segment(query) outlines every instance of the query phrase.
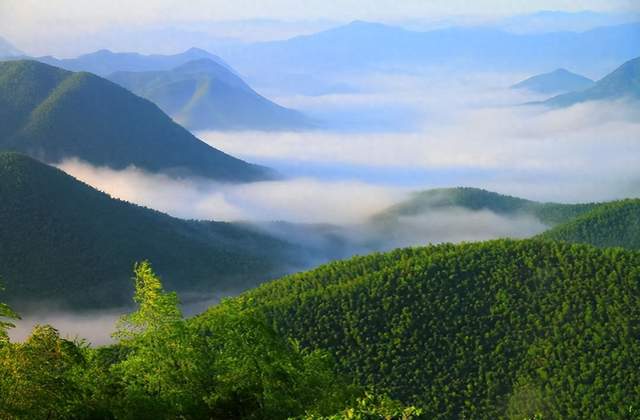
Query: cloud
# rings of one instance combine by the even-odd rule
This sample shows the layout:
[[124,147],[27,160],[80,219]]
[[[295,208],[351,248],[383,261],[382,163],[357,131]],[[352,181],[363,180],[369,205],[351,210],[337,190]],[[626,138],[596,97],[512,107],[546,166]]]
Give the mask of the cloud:
[[210,219],[224,221],[253,220],[263,221],[276,220],[304,223],[354,223],[400,200],[407,192],[402,189],[397,189],[355,181],[327,181],[305,178],[242,184],[224,184],[201,179],[176,179],[160,174],[151,174],[134,167],[119,171],[104,167],[96,167],[74,159],[67,159],[59,165],[61,169],[73,176],[115,197],[162,211],[177,217],[193,219]]
[[[564,201],[609,199],[628,193],[628,183],[637,178],[640,165],[640,108],[624,101],[583,103],[565,109],[551,110],[538,106],[461,107],[458,112],[441,110],[442,118],[429,119],[429,110],[423,111],[422,128],[414,132],[359,133],[329,132],[285,133],[239,133],[199,132],[198,136],[213,146],[245,159],[275,166],[293,161],[302,168],[327,165],[365,168],[369,171],[397,172],[422,171],[424,187],[440,185],[468,185],[488,187],[533,198]],[[442,107],[449,107],[445,98]]]
[[382,249],[390,249],[409,246],[424,245],[431,243],[481,241],[500,238],[526,238],[540,233],[549,228],[531,215],[518,215],[510,216],[497,214],[488,210],[471,211],[463,208],[454,207],[443,210],[431,210],[417,216],[400,216],[392,226],[392,230],[383,226],[373,230],[374,239],[383,244]]
[[113,341],[110,336],[114,329],[117,319],[121,316],[121,312],[117,311],[105,311],[101,312],[91,312],[83,314],[60,312],[41,312],[26,316],[21,320],[14,322],[16,328],[9,330],[9,336],[13,342],[18,342],[23,341],[29,336],[36,325],[51,325],[58,329],[62,337],[70,339],[84,339],[95,345],[111,344]]

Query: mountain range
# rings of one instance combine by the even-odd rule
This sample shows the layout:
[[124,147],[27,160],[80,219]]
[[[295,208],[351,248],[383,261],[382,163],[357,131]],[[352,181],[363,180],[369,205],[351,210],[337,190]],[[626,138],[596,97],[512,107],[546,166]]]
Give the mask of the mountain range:
[[590,87],[594,84],[593,80],[569,71],[565,69],[558,69],[551,72],[533,76],[516,84],[511,87],[513,89],[525,89],[534,92],[544,94],[555,94],[583,90]]
[[285,108],[258,94],[228,67],[208,58],[203,58],[185,63],[168,71],[128,72],[117,72],[110,75],[110,80],[153,102],[182,125],[193,130],[293,130],[313,127],[313,123],[299,112]]
[[150,260],[166,280],[168,288],[210,296],[217,293],[238,291],[285,272],[296,265],[301,251],[288,243],[258,232],[248,226],[225,223],[189,221],[174,218],[159,212],[111,198],[59,170],[17,153],[1,152],[0,158],[0,277],[6,289],[4,296],[20,310],[28,309],[31,302],[76,309],[103,308],[129,304],[132,290],[130,279],[131,268],[136,261]]
[[261,74],[291,74],[344,73],[367,70],[382,70],[396,66],[428,66],[453,68],[459,71],[474,70],[514,70],[538,72],[551,68],[566,67],[578,69],[588,74],[605,72],[613,66],[637,56],[640,50],[636,41],[640,36],[640,23],[636,23],[602,27],[582,32],[560,32],[517,34],[488,27],[456,27],[420,32],[378,23],[356,21],[349,24],[321,32],[280,41],[262,42],[232,48],[225,52],[225,58],[255,84],[261,80]]
[[75,58],[59,59],[51,56],[37,57],[38,61],[71,71],[86,71],[102,76],[107,76],[117,71],[140,72],[169,70],[191,61],[205,59],[213,61],[230,70],[229,66],[219,57],[204,50],[196,48],[192,48],[179,54],[165,55],[156,54],[148,55],[126,52],[114,52],[104,49],[91,53],[81,55]]
[[0,62],[0,148],[19,151],[47,162],[57,162],[74,157],[96,165],[120,169],[132,166],[152,172],[160,172],[176,176],[196,176],[230,182],[264,180],[275,176],[271,170],[244,162],[211,147],[174,122],[154,104],[103,78],[86,72],[71,72],[30,60]]
[[625,99],[636,100],[640,99],[640,56],[626,62],[598,81],[591,87],[580,91],[567,93],[553,97],[543,102],[544,105],[555,107],[565,107],[584,102],[600,100],[614,100]]

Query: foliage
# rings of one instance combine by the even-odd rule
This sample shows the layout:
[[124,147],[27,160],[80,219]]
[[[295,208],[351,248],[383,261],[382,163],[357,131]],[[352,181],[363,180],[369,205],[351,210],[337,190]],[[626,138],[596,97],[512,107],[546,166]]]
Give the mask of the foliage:
[[253,310],[261,308],[279,332],[298,340],[304,348],[329,350],[335,357],[343,373],[363,385],[371,385],[401,401],[421,407],[426,418],[522,418],[540,413],[546,418],[624,418],[627,408],[640,405],[640,260],[637,252],[535,240],[518,241],[502,240],[476,244],[442,245],[396,251],[327,264],[315,270],[268,283],[237,298],[238,303]]
[[73,417],[78,414],[82,407],[82,393],[75,376],[85,363],[82,344],[60,338],[57,330],[49,326],[36,326],[28,339],[23,343],[0,346],[0,418],[37,419],[61,419]]
[[629,249],[640,249],[640,199],[628,199],[604,204],[566,223],[560,225],[541,234],[542,238],[590,244],[600,247],[623,247]]
[[403,404],[388,397],[369,392],[365,392],[364,396],[357,399],[354,407],[349,407],[337,414],[327,416],[307,415],[303,417],[306,420],[405,420],[409,420],[419,416],[423,411],[413,406],[405,407]]
[[[8,340],[7,330],[16,326],[8,320],[12,320],[19,319],[18,314],[13,311],[7,304],[0,302],[0,345]],[[0,291],[1,293],[4,289],[0,281]]]
[[[176,294],[165,290],[148,262],[135,265],[135,300],[137,308],[133,313],[123,316],[114,335],[119,341],[112,346],[89,348],[84,343],[62,339],[52,326],[37,326],[25,343],[3,343],[0,347],[0,418],[15,419],[29,418],[174,419],[283,419],[313,413],[318,416],[330,414],[353,402],[359,390],[335,374],[333,360],[326,352],[301,349],[298,345],[277,335],[261,313],[243,310],[233,301],[227,301],[218,306],[205,318],[186,320],[181,315]],[[381,399],[381,410],[400,410],[399,406]]]

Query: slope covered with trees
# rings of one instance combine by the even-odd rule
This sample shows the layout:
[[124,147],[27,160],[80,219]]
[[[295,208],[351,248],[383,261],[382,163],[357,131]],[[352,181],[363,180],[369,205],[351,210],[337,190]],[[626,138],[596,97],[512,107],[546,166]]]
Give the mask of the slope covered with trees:
[[331,263],[314,270],[268,283],[235,299],[236,303],[249,310],[261,309],[279,332],[299,341],[304,348],[327,350],[336,357],[341,371],[354,377],[357,381],[424,409],[425,418],[523,419],[542,414],[542,418],[636,418],[640,402],[640,252],[537,240],[501,241],[407,249]]
[[76,308],[105,307],[127,304],[131,290],[129,279],[133,263],[147,258],[155,262],[157,270],[171,281],[166,285],[172,289],[206,292],[245,288],[283,272],[284,268],[295,264],[291,246],[281,241],[253,231],[247,227],[226,223],[185,221],[114,199],[80,182],[57,169],[16,153],[0,153],[0,277],[4,279],[10,303],[48,300]]
[[180,175],[193,175],[224,181],[253,181],[274,177],[269,169],[246,163],[213,148],[191,135],[187,130],[175,123],[152,103],[109,81],[89,73],[73,73],[38,62],[21,60],[0,63],[0,148],[23,152],[46,162],[58,162],[66,158],[75,157],[93,164],[119,169],[132,165],[148,171]]
[[[183,319],[176,294],[165,292],[160,280],[146,261],[135,266],[135,311],[122,317],[116,326],[114,337],[117,341],[111,346],[91,348],[81,341],[62,338],[53,326],[36,326],[29,338],[22,343],[13,343],[6,340],[6,324],[0,324],[0,418],[7,419],[277,419],[301,418],[318,420],[411,418],[421,410],[404,406],[386,396],[363,391],[335,373],[333,361],[327,352],[306,350],[276,334],[260,312],[241,311],[233,302],[224,302],[209,313],[208,318],[191,321]],[[0,304],[0,316],[14,315]]]
[[444,210],[452,208],[459,208],[476,211],[481,210],[488,210],[498,214],[508,216],[529,215],[538,219],[547,226],[565,222],[597,206],[595,203],[575,204],[542,203],[501,194],[476,188],[463,187],[426,190],[416,193],[407,200],[391,207],[373,217],[371,221],[381,223],[390,223],[404,216],[417,216],[435,210]]
[[108,76],[110,80],[153,102],[182,125],[193,130],[293,130],[313,127],[311,121],[299,112],[283,107],[258,94],[231,70],[209,59],[201,59],[186,63],[169,71],[134,72],[118,72]]
[[600,247],[621,247],[629,249],[640,249],[640,199],[628,199],[604,204],[576,218],[549,230],[540,235],[542,238],[590,244]]

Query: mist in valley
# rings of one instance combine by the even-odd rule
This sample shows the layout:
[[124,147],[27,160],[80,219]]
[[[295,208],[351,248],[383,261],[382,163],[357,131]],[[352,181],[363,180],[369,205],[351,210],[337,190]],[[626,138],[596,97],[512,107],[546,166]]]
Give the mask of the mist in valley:
[[[240,223],[299,247],[305,263],[295,269],[307,269],[332,260],[402,247],[442,243],[532,237],[550,227],[528,213],[514,216],[454,207],[427,211],[414,217],[401,216],[386,224],[374,217],[421,190],[460,186],[474,187],[534,200],[570,203],[601,201],[640,196],[640,108],[625,100],[590,102],[558,110],[528,103],[548,99],[543,95],[508,88],[533,74],[532,70],[474,71],[472,65],[460,68],[437,63],[429,67],[375,68],[364,71],[311,75],[289,78],[277,74],[253,79],[259,92],[281,104],[301,111],[319,123],[319,129],[293,132],[225,131],[202,131],[193,133],[208,144],[234,156],[275,169],[282,177],[276,180],[239,184],[214,182],[210,180],[149,173],[133,166],[122,170],[95,166],[71,156],[56,165],[63,171],[112,196],[180,218]],[[107,43],[124,48],[123,37],[129,42],[130,34],[143,32],[148,39],[175,34],[175,43],[163,46],[169,53],[208,36],[208,44],[224,47],[259,39],[278,40],[329,28],[335,22],[320,19],[312,23],[256,22],[251,39],[227,39],[204,25],[190,29],[158,27],[135,29],[119,34],[98,31],[90,44]],[[115,323],[126,309],[81,313],[42,309],[29,311],[11,332],[12,340],[23,340],[35,324],[53,324],[65,336],[85,338],[94,345],[110,343]],[[193,315],[220,301],[220,292],[213,289],[209,295],[183,295],[185,315]],[[156,52],[156,44],[142,38],[134,45],[141,51]],[[246,22],[227,23],[227,29],[238,36]],[[63,30],[55,47],[69,54],[62,41],[69,37]],[[438,22],[412,22],[418,28],[438,27]],[[583,69],[592,78],[602,77],[601,69]],[[519,26],[509,20],[502,25]],[[41,52],[31,40],[33,51]]]

